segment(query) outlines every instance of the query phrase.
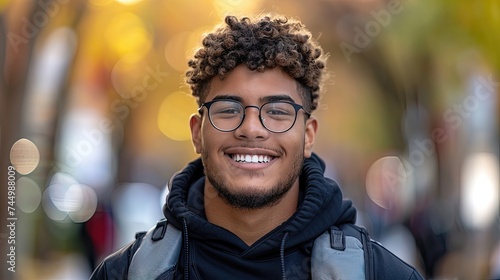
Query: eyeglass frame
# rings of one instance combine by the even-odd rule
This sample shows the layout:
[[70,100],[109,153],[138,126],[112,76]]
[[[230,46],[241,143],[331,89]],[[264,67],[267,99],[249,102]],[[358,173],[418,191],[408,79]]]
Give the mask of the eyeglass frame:
[[[258,109],[259,120],[263,127],[270,132],[275,133],[284,133],[290,130],[295,125],[298,115],[298,111],[302,109],[307,117],[308,118],[312,115],[301,105],[293,102],[287,101],[270,101],[265,103],[260,106],[253,105],[243,106],[242,102],[231,99],[217,99],[202,103],[198,109],[198,113],[203,116],[202,111],[203,107],[207,107],[207,112],[208,118],[212,126],[217,130],[223,132],[230,132],[234,131],[240,127],[243,123],[245,119],[246,115],[246,108],[254,108]],[[292,105],[295,111],[294,120],[289,128],[283,131],[274,131],[269,129],[264,123],[261,115],[261,111],[264,106],[271,103],[286,103]],[[217,127],[213,122],[210,113],[210,109],[211,105],[220,101],[232,102],[235,103],[240,104],[243,109],[243,116],[241,119],[240,124],[233,129],[228,130],[224,130]]]

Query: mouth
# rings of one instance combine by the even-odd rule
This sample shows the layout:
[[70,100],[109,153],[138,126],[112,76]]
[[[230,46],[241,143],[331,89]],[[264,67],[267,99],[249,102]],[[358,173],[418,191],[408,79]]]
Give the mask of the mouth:
[[224,154],[228,157],[230,161],[243,168],[259,168],[267,166],[279,158],[279,152],[272,150],[263,148],[249,147],[243,147],[231,147],[224,150]]
[[229,157],[233,159],[233,161],[241,163],[268,163],[274,159],[274,157],[273,156],[265,155],[258,155],[252,154],[254,155],[246,154],[228,154]]

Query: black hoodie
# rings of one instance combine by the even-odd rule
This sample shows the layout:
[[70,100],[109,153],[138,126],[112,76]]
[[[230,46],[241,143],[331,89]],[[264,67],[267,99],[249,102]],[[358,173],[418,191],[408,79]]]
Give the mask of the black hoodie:
[[[205,217],[203,200],[204,180],[205,180],[202,162],[198,159],[191,162],[180,172],[173,177],[170,184],[170,192],[163,210],[169,224],[182,231],[182,247],[176,267],[175,279],[220,279],[224,280],[271,279],[311,279],[310,259],[313,242],[319,236],[333,226],[339,227],[346,224],[354,224],[356,217],[356,211],[351,202],[343,199],[339,186],[332,180],[324,177],[324,162],[315,154],[305,160],[300,180],[300,196],[297,211],[285,222],[249,246],[231,232],[208,222]],[[371,252],[369,257],[373,272],[366,276],[370,279],[423,279],[415,269],[398,258],[375,241],[371,241],[369,247]],[[128,271],[132,258],[139,248],[145,233],[137,234],[137,240],[119,250],[105,259],[92,274],[91,279],[127,279]],[[158,258],[163,256],[151,256],[151,258]]]
[[[249,246],[232,233],[225,229],[210,223],[206,219],[204,213],[203,198],[204,182],[203,167],[200,159],[193,161],[181,172],[174,176],[170,184],[170,191],[164,210],[167,220],[184,232],[184,242],[178,266],[177,280],[187,276],[191,279],[284,279],[282,273],[286,273],[286,279],[308,279],[310,274],[310,254],[314,240],[332,226],[347,223],[355,223],[356,211],[351,202],[343,199],[339,186],[332,180],[324,177],[324,162],[314,153],[310,158],[305,160],[300,182],[301,197],[296,213],[285,222]],[[189,264],[189,275],[185,275],[185,268]]]

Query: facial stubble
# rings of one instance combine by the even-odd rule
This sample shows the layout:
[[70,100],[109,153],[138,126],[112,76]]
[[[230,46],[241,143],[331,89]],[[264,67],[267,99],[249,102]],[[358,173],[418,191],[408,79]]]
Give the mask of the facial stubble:
[[[249,180],[249,185],[242,187],[237,187],[242,191],[236,191],[232,189],[226,179],[224,179],[221,173],[217,168],[213,168],[209,165],[208,152],[203,150],[201,153],[206,177],[214,188],[219,196],[230,205],[239,209],[246,209],[250,210],[255,209],[259,209],[277,204],[292,187],[295,182],[300,175],[304,161],[303,155],[299,154],[292,160],[293,163],[289,172],[282,173],[278,182],[274,185],[264,190],[260,190],[254,186],[251,185],[252,180]],[[263,176],[263,174],[254,173],[252,177]]]

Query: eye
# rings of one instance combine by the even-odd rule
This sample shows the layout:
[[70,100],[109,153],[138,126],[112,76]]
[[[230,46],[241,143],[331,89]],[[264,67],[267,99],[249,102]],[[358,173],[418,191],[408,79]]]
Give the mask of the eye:
[[295,112],[294,108],[291,104],[287,103],[269,103],[264,106],[263,111],[265,115],[275,118],[282,117],[293,116]]
[[241,113],[241,109],[237,106],[218,106],[214,108],[213,113],[213,114],[217,115],[220,114],[233,115],[237,115]]
[[241,112],[242,111],[238,108],[232,107],[229,107],[225,108],[221,108],[215,112],[213,113],[218,114],[240,114]]
[[222,118],[227,118],[241,115],[242,111],[242,106],[239,104],[235,102],[225,101],[219,101],[215,103],[214,103],[211,108],[211,115]]
[[266,110],[266,114],[269,115],[290,115],[290,112],[285,110],[274,108],[275,109]]

